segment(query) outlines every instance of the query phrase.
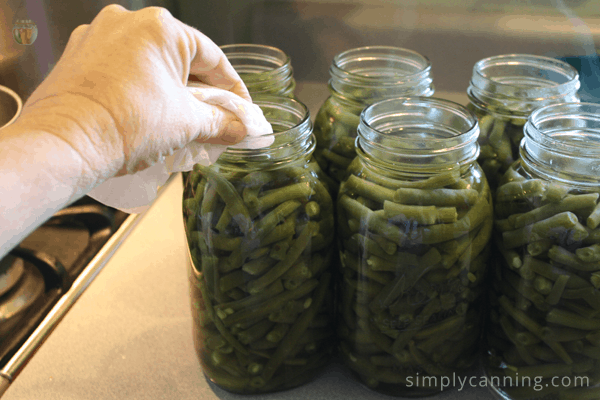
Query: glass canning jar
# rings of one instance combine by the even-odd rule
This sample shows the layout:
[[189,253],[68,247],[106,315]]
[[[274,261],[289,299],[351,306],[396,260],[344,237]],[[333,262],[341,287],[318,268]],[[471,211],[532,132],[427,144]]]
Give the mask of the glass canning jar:
[[348,166],[356,155],[354,146],[360,113],[367,106],[384,99],[406,96],[431,96],[434,91],[429,59],[416,52],[401,48],[382,46],[373,46],[351,49],[335,55],[330,68],[330,78],[328,86],[330,94],[316,115],[315,124],[315,135],[317,139],[316,159],[325,173],[333,180],[335,194]]
[[484,302],[486,267],[493,221],[491,195],[486,179],[476,160],[479,151],[477,141],[479,130],[476,116],[464,107],[450,101],[421,97],[384,100],[368,107],[363,111],[358,131],[357,156],[348,169],[348,177],[341,183],[338,198],[338,235],[342,266],[337,328],[342,359],[368,387],[383,393],[399,396],[423,396],[441,392],[444,386],[442,379],[470,370],[476,360]]
[[495,233],[498,239],[497,247],[502,255],[495,266],[487,338],[486,374],[495,390],[506,399],[600,399],[600,227],[600,206],[598,202],[600,187],[600,105],[587,103],[564,103],[543,107],[533,112],[524,127],[524,137],[520,146],[520,157],[506,172],[500,181],[495,197]]
[[498,179],[518,157],[520,141],[523,137],[523,127],[529,115],[537,108],[551,104],[579,101],[577,93],[580,86],[577,70],[567,63],[553,58],[523,54],[508,54],[482,59],[474,65],[472,77],[467,92],[470,102],[468,106],[478,116],[481,133],[479,137],[480,149],[479,162],[493,191],[496,187]]
[[229,61],[245,83],[252,97],[259,94],[266,94],[281,95],[289,97],[294,97],[294,91],[296,86],[296,82],[293,76],[293,70],[289,56],[281,50],[271,46],[252,44],[231,44],[220,47],[227,57]]
[[330,262],[334,237],[333,204],[327,188],[321,183],[319,165],[311,159],[315,144],[308,109],[301,102],[282,96],[256,96],[255,101],[273,127],[273,144],[268,148],[250,149],[228,148],[213,165],[207,167],[197,164],[187,178],[184,191],[183,212],[191,262],[190,277],[195,346],[204,372],[209,379],[225,390],[243,394],[272,392],[298,386],[314,378],[329,359],[335,347],[333,323],[333,295]]

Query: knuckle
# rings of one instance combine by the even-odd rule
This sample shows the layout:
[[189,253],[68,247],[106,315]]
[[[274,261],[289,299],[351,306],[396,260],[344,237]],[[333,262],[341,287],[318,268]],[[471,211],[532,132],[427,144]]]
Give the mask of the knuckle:
[[71,38],[75,38],[82,34],[88,29],[89,25],[87,24],[82,24],[84,25],[80,25],[74,29],[71,33]]
[[138,12],[145,17],[148,23],[161,23],[167,20],[174,18],[170,12],[165,8],[156,6],[147,7],[142,9]]
[[106,6],[100,11],[99,15],[105,14],[118,13],[122,13],[127,11],[123,6],[116,4],[111,4],[107,6]]

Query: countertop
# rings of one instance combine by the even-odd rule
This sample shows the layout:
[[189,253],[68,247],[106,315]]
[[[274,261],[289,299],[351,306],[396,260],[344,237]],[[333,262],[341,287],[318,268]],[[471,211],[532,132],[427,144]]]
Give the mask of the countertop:
[[[395,398],[371,391],[353,379],[347,369],[334,361],[318,379],[299,388],[267,395],[241,396],[223,391],[208,381],[203,374],[195,353],[192,340],[192,325],[187,276],[188,263],[181,209],[182,180],[179,174],[163,189],[162,193],[96,278],[8,389],[2,400],[102,400],[117,399],[240,400],[244,398],[293,400],[304,399],[344,400],[348,399],[389,400]],[[432,398],[441,400],[454,399],[495,399],[487,387],[467,385],[463,390],[446,391]],[[298,96],[313,110],[322,97],[312,99],[312,105],[302,97],[303,91],[313,87],[304,85]],[[460,101],[465,97],[438,95]],[[320,84],[320,95],[325,95]]]

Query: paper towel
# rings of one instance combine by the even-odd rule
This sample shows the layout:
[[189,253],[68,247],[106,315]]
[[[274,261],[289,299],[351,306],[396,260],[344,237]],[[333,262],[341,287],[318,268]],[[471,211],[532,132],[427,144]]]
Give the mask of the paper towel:
[[272,128],[265,118],[260,107],[245,100],[233,93],[197,82],[190,82],[188,88],[197,99],[205,103],[221,107],[233,113],[247,129],[247,137],[235,145],[224,145],[208,144],[192,141],[183,148],[164,158],[164,160],[134,174],[111,178],[106,181],[88,193],[89,196],[104,204],[129,213],[141,213],[148,209],[157,195],[159,187],[163,185],[173,172],[190,171],[196,163],[207,165],[213,164],[228,147],[253,149],[267,147],[273,143]]

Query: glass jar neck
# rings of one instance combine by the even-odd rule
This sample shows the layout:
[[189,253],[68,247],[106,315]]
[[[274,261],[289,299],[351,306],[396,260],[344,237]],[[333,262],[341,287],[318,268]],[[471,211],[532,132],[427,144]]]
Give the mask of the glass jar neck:
[[590,103],[564,103],[543,107],[533,112],[524,127],[524,138],[520,145],[521,165],[528,174],[545,179],[559,181],[565,184],[581,187],[595,187],[598,191],[600,182],[600,104]]
[[361,114],[358,130],[357,152],[363,163],[384,171],[389,175],[406,176],[417,179],[458,168],[465,169],[475,162],[479,153],[479,146],[477,142],[479,128],[476,116],[464,107],[451,101],[422,97],[383,100],[365,108]]
[[220,47],[223,51],[234,68],[238,73],[246,85],[251,94],[276,94],[290,96],[295,88],[295,82],[293,78],[293,70],[289,56],[281,50],[277,48],[264,45],[248,44],[233,44]]
[[373,46],[353,49],[341,53],[335,56],[330,67],[330,76],[329,87],[331,94],[341,101],[359,103],[368,105],[380,100],[396,97],[417,96],[431,96],[434,91],[431,72],[431,65],[427,58],[413,51],[400,48],[384,46]]
[[316,145],[316,141],[312,133],[313,129],[308,108],[302,103],[294,99],[282,96],[268,95],[257,95],[252,101],[260,107],[268,122],[272,125],[273,133],[254,137],[246,137],[250,147],[254,147],[251,142],[259,143],[266,140],[273,143],[268,147],[258,148],[245,148],[229,147],[220,157],[217,162],[220,166],[233,169],[245,170],[266,169],[275,169],[297,162],[305,162],[312,154]]
[[578,74],[575,68],[565,62],[548,57],[519,54],[511,54],[486,58],[478,62],[474,65],[472,77],[467,92],[472,104],[494,114],[525,118],[535,109],[546,105],[567,102],[578,102],[577,92],[580,85]]

